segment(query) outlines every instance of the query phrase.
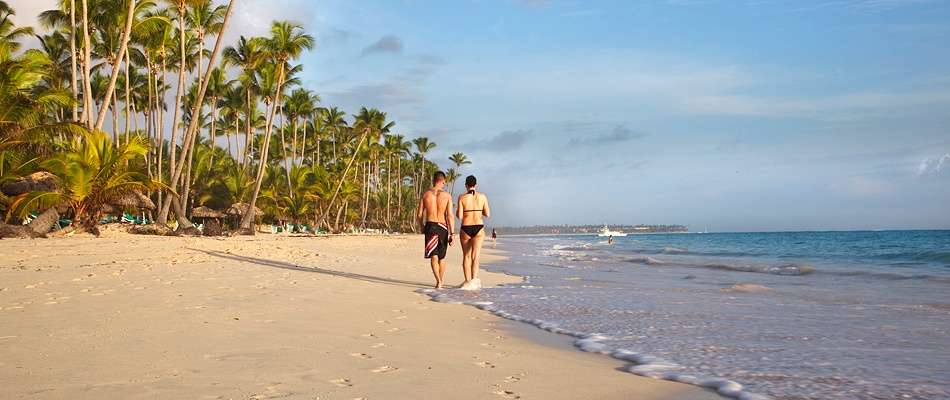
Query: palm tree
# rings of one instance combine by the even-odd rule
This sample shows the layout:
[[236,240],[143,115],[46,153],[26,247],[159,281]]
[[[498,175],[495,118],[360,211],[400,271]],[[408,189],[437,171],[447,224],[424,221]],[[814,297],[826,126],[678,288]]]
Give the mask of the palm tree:
[[[276,66],[277,85],[273,103],[265,130],[264,151],[265,158],[262,158],[258,171],[258,182],[250,200],[250,209],[254,208],[260,189],[261,180],[267,165],[266,148],[270,140],[272,129],[272,124],[277,108],[277,102],[281,95],[281,90],[285,77],[289,60],[297,58],[303,50],[312,48],[313,38],[303,32],[303,28],[298,24],[285,21],[273,23],[271,30],[272,37],[266,43],[266,47],[271,54]],[[250,229],[253,213],[247,213],[241,221],[241,226],[247,233],[254,233]]]
[[[117,66],[118,60],[122,60],[125,56],[132,30],[134,15],[136,4],[135,0],[128,0],[127,14],[123,22],[125,26],[120,41],[120,46],[116,54],[111,56],[116,60],[113,64],[113,68],[110,77],[108,86],[105,93],[104,103],[108,104],[112,99],[120,70]],[[99,111],[98,117],[94,126],[94,130],[100,130],[105,120],[107,108],[103,107]]]
[[[449,160],[456,164],[457,168],[456,168],[455,173],[459,178],[461,175],[460,170],[461,166],[467,164],[471,164],[471,163],[464,154],[460,153],[455,153],[449,157]],[[451,192],[453,199],[454,197],[454,187],[457,177],[452,179],[452,183]]]
[[233,129],[235,136],[235,150],[231,151],[231,139],[232,127],[228,126],[224,128],[228,143],[228,152],[231,157],[238,157],[239,151],[239,147],[237,144],[237,136],[240,131],[239,123],[241,110],[245,109],[244,89],[236,79],[226,83],[226,87],[219,93],[217,104],[221,111],[222,122],[226,120],[234,124]]
[[34,33],[32,27],[16,27],[11,17],[15,15],[15,11],[8,5],[6,1],[0,0],[0,42],[5,46],[9,46],[9,52],[14,52],[19,51],[21,45],[18,41],[21,37],[32,36]]
[[245,151],[242,160],[242,164],[247,164],[249,155],[249,146],[252,135],[252,120],[253,110],[256,105],[252,98],[256,84],[256,71],[266,59],[266,54],[264,50],[265,39],[256,37],[248,39],[241,35],[236,46],[229,46],[224,49],[222,55],[222,67],[237,66],[241,68],[242,73],[238,79],[241,83],[245,96],[245,105],[247,109],[245,113]]
[[413,140],[412,143],[416,145],[417,150],[421,157],[420,172],[415,181],[419,183],[416,189],[417,198],[424,186],[424,183],[427,177],[425,162],[425,154],[436,147],[436,143],[430,142],[428,137],[420,137]]
[[336,107],[332,107],[327,109],[323,116],[323,122],[325,127],[332,133],[333,145],[333,163],[337,163],[337,156],[336,152],[342,131],[347,127],[347,123],[345,120],[346,113],[340,110]]
[[16,57],[12,56],[9,46],[0,46],[0,150],[36,143],[49,142],[44,138],[50,138],[54,133],[68,132],[76,134],[83,132],[81,128],[72,124],[47,120],[46,116],[54,111],[74,104],[68,92],[63,89],[51,88],[32,89],[49,75],[50,60],[40,51],[31,49]]
[[101,216],[101,206],[133,192],[168,188],[164,185],[127,166],[127,163],[143,156],[147,150],[140,136],[135,136],[129,143],[115,146],[105,132],[95,131],[75,138],[62,144],[62,149],[53,157],[43,162],[41,166],[62,179],[63,187],[61,192],[53,191],[33,191],[22,194],[13,201],[11,208],[18,211],[18,216],[22,218],[33,209],[46,209],[64,203],[75,213],[75,224],[86,230],[97,234],[96,226]]
[[[291,164],[296,165],[298,142],[297,140],[299,124],[301,119],[305,121],[313,116],[316,111],[316,103],[320,101],[320,97],[311,90],[303,88],[297,88],[292,91],[285,105],[284,113],[292,122],[292,138]],[[306,129],[304,129],[304,136],[300,142],[305,144],[306,140]],[[301,150],[300,159],[304,158],[303,151],[304,146],[300,145]]]
[[[171,176],[171,182],[173,186],[177,186],[181,177],[181,172],[185,164],[186,156],[192,152],[198,129],[198,118],[192,118],[183,136],[182,143],[182,153],[177,160],[171,160],[176,167]],[[224,34],[233,11],[234,0],[230,0],[229,4],[225,13],[212,55],[209,59],[209,65],[213,65],[217,57],[220,53]],[[192,114],[197,116],[200,112],[212,71],[209,67],[204,76],[198,82],[199,89],[196,96],[200,100],[195,102]],[[167,196],[166,199],[175,209],[176,218],[179,223],[179,227],[191,227],[191,223],[187,218],[179,201]],[[180,7],[180,33],[183,33],[185,8]],[[159,213],[160,221],[164,221],[168,214],[167,207]],[[184,43],[182,38],[180,42],[182,50],[184,49]],[[183,66],[178,70],[183,73]],[[180,98],[176,103],[180,106]],[[185,55],[183,50],[180,54]],[[188,183],[182,181],[183,185]]]
[[211,72],[209,81],[207,83],[207,90],[206,94],[209,98],[209,103],[211,107],[210,119],[211,123],[209,130],[210,147],[214,148],[215,144],[215,124],[217,119],[218,103],[218,99],[223,95],[227,95],[234,82],[227,79],[226,71],[220,68],[214,68]]

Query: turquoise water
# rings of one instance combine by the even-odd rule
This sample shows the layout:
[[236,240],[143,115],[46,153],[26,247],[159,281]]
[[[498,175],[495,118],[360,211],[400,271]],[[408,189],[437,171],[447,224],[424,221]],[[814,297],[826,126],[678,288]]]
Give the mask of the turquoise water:
[[923,399],[950,398],[950,289],[950,231],[867,231],[851,232],[732,233],[636,235],[615,238],[612,246],[596,235],[501,237],[499,248],[510,252],[512,259],[486,268],[527,277],[525,283],[471,292],[451,289],[429,292],[439,300],[473,304],[511,319],[532,323],[544,329],[575,336],[578,348],[631,361],[630,372],[718,388],[721,393],[741,398],[820,399]]

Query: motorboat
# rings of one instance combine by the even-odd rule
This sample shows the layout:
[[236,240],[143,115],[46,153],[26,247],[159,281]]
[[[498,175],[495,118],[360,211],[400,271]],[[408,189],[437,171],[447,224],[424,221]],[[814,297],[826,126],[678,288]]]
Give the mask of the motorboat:
[[627,236],[627,233],[618,231],[613,231],[609,229],[607,225],[603,225],[605,226],[599,231],[598,236],[603,237],[610,237],[608,236],[620,237]]

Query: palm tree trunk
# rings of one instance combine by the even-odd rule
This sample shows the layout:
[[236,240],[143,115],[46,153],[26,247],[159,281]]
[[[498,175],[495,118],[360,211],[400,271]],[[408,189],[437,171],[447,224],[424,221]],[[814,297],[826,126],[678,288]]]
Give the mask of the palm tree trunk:
[[[290,166],[287,155],[287,143],[285,137],[283,107],[279,107],[280,119],[280,124],[279,128],[281,133],[281,147],[285,168],[285,172],[288,188],[289,193],[289,197],[294,198],[294,194],[292,188],[290,173]],[[280,104],[276,101],[275,99],[275,104]],[[283,68],[280,69],[283,71]]]
[[75,104],[71,107],[72,115],[72,121],[78,121],[78,87],[77,74],[76,47],[76,9],[75,0],[70,0],[70,53],[72,56],[70,57],[71,63],[71,94]]
[[[173,188],[177,187],[178,183],[178,176],[175,171],[177,170],[177,153],[176,149],[178,138],[178,124],[184,86],[185,74],[185,47],[184,34],[180,34],[179,43],[180,49],[179,72],[176,96],[172,122],[172,134],[169,147],[169,186]],[[160,209],[158,220],[163,222],[167,220],[173,195],[169,192],[166,196],[164,207]],[[179,8],[179,26],[180,32],[184,32],[185,27],[184,22],[184,17],[185,13],[184,4]],[[183,140],[182,150],[184,153],[184,138]]]
[[127,50],[125,53],[125,102],[125,143],[128,144],[130,139],[130,131],[131,127],[130,120],[132,116],[130,108],[131,101],[130,78],[130,72],[131,66],[129,53]]
[[[135,0],[129,0],[129,4],[125,29],[122,36],[121,45],[116,58],[117,61],[113,68],[109,84],[106,90],[104,104],[108,104],[112,98],[118,76],[120,70],[117,66],[127,50],[129,40],[132,27],[135,5]],[[106,106],[100,110],[94,129],[100,131],[106,117]]]
[[91,41],[90,37],[91,33],[90,24],[88,14],[88,0],[82,0],[83,17],[84,45],[83,76],[84,81],[83,102],[83,112],[80,122],[87,128],[93,127],[90,123],[92,117],[93,103],[91,84]]
[[28,225],[29,228],[38,234],[44,235],[50,231],[55,223],[59,220],[60,217],[55,207],[51,207],[32,220]]
[[[192,114],[193,116],[183,138],[183,144],[182,153],[179,157],[176,167],[171,175],[170,186],[176,187],[181,176],[182,169],[185,163],[185,154],[188,153],[193,145],[197,130],[198,116],[203,102],[199,99],[203,99],[207,89],[207,84],[210,79],[212,68],[208,68],[203,78],[200,82],[198,91]],[[230,0],[214,50],[208,64],[213,66],[220,51],[224,36],[232,13],[235,0]],[[178,220],[180,226],[190,226],[191,223],[184,214],[181,204],[169,193],[166,197],[166,202],[174,203],[176,214],[176,220]],[[168,214],[167,206],[159,215],[160,221],[166,221]],[[180,22],[183,28],[183,17],[181,17]],[[253,215],[253,212],[248,212],[247,214]],[[251,209],[253,210],[253,203]]]
[[364,131],[351,159],[347,165],[341,177],[340,182],[337,187],[328,205],[325,213],[322,219],[326,220],[329,216],[329,212],[332,205],[338,195],[343,183],[343,181],[356,158],[357,157],[359,148],[361,147],[364,141],[369,130],[367,127]]

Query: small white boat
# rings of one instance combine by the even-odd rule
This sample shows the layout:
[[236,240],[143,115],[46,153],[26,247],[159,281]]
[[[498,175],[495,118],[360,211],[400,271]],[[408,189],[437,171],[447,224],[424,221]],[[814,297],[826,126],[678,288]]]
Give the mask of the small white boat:
[[602,228],[598,234],[598,236],[603,237],[607,237],[611,236],[620,237],[627,236],[627,233],[622,232],[618,231],[613,231],[609,229],[607,225],[605,225],[603,229]]

